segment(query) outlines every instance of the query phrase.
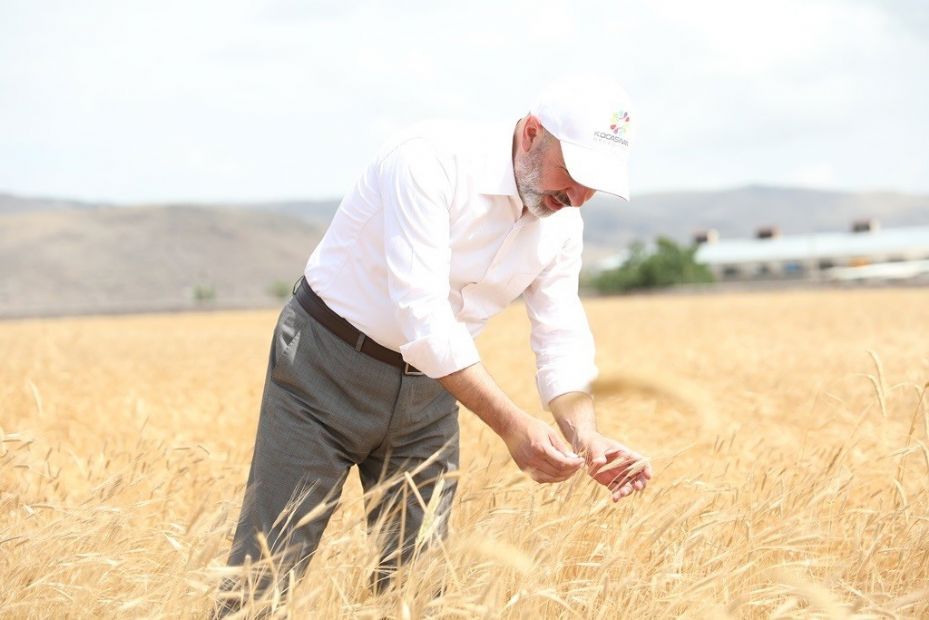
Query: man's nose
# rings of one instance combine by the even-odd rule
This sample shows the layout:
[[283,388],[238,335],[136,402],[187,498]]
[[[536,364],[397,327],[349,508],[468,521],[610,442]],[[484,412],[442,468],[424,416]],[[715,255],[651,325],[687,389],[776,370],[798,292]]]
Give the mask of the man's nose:
[[582,185],[575,183],[574,185],[568,188],[567,192],[570,202],[573,207],[580,207],[594,195],[595,191]]

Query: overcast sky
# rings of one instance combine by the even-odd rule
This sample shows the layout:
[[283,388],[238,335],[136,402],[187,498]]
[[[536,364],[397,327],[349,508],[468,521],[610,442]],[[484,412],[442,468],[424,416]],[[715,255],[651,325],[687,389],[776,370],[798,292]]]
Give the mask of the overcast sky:
[[757,183],[855,190],[888,190],[929,193],[929,3],[924,0],[658,0],[566,2],[480,0],[467,2],[292,0],[246,1],[238,0],[0,0],[0,192],[126,202],[324,198],[343,195],[382,139],[405,124],[427,117],[515,120],[526,112],[545,81],[578,71],[616,75],[637,103],[638,128],[632,158],[632,194],[675,189],[715,189]]

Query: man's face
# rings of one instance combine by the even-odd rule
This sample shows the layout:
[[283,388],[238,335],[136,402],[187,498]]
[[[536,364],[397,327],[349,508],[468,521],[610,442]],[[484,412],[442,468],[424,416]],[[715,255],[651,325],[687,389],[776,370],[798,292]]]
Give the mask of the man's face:
[[595,191],[576,182],[570,175],[565,165],[559,141],[540,128],[540,132],[534,140],[528,152],[517,154],[514,163],[514,170],[518,192],[524,204],[531,213],[540,218],[550,216],[562,208],[571,206],[579,207],[593,195]]

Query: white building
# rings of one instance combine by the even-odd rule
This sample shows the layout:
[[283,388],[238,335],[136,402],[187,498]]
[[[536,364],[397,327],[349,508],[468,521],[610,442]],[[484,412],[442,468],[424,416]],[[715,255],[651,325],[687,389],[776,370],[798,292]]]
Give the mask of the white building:
[[768,238],[740,239],[721,239],[700,244],[695,260],[709,266],[718,280],[796,279],[844,280],[929,278],[929,226],[879,230],[875,223],[859,223],[853,227],[859,232],[816,233],[781,236],[771,229],[764,230]]

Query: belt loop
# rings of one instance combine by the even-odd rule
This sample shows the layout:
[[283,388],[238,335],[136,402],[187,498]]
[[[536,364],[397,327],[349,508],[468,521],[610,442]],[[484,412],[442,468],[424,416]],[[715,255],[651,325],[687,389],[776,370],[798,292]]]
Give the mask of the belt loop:
[[357,340],[355,346],[355,350],[360,352],[362,348],[365,338],[366,337],[364,333],[359,332]]

